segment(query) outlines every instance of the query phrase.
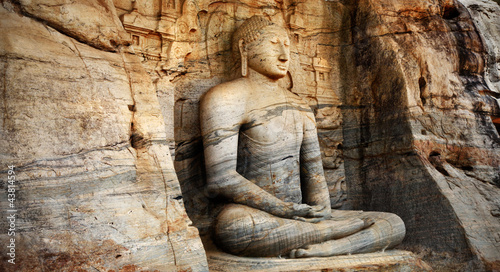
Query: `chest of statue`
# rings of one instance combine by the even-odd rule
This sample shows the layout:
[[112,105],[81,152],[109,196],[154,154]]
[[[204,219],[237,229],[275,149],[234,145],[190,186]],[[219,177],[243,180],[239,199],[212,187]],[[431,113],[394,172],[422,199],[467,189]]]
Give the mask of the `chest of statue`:
[[247,116],[247,122],[240,128],[240,140],[253,142],[253,146],[262,148],[262,151],[273,151],[279,153],[284,151],[279,151],[275,148],[282,148],[286,147],[295,149],[300,147],[303,137],[303,118],[301,112],[291,105],[280,103],[263,108],[255,109],[249,112]]
[[248,122],[243,125],[240,129],[238,145],[238,172],[265,190],[286,201],[300,202],[301,198],[300,185],[300,150],[303,138],[303,116],[301,112],[291,105],[281,104],[276,104],[261,109],[250,111],[247,117]]

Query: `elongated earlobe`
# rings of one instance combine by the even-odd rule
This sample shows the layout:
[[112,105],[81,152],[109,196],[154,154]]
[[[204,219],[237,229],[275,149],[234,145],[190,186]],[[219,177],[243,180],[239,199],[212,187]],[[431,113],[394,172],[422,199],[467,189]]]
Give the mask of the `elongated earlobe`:
[[242,53],[241,62],[241,72],[243,77],[246,77],[247,75],[247,66],[248,68],[247,60],[247,56],[246,51],[243,55]]
[[248,68],[247,53],[245,49],[244,42],[244,41],[245,40],[241,39],[239,41],[239,47],[241,58],[241,73],[243,77],[246,77],[247,75]]

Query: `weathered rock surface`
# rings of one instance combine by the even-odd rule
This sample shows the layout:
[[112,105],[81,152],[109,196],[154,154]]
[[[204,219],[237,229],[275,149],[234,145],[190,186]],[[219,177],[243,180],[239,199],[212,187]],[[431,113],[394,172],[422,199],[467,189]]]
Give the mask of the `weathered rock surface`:
[[[0,89],[3,93],[0,138],[0,174],[5,181],[7,165],[17,165],[19,221],[18,258],[21,271],[106,268],[117,270],[207,270],[204,251],[183,210],[183,201],[192,220],[202,233],[207,233],[218,210],[217,199],[206,191],[198,111],[200,97],[210,88],[234,77],[234,62],[230,50],[230,36],[238,23],[254,14],[263,14],[291,31],[291,67],[286,86],[306,100],[315,111],[326,176],[329,182],[332,207],[392,211],[404,219],[408,232],[404,247],[419,253],[439,270],[499,270],[500,213],[499,172],[499,42],[499,1],[479,0],[399,1],[386,0],[280,1],[267,0],[257,1],[168,0],[156,1],[109,0],[101,1],[80,0],[4,1],[1,8],[0,55]],[[167,153],[175,145],[175,169],[182,189],[182,197]],[[119,51],[131,41],[135,56]],[[6,216],[6,194],[1,194],[2,218]],[[1,270],[13,269],[3,260]],[[1,244],[9,237],[2,232]],[[4,230],[7,222],[2,219],[0,226]]]
[[[205,188],[204,173],[198,117],[198,100],[209,88],[234,77],[235,61],[230,51],[231,34],[238,23],[254,14],[264,14],[277,23],[288,26],[292,43],[290,71],[287,87],[304,98],[315,109],[326,174],[330,183],[332,206],[392,211],[404,217],[410,233],[404,244],[416,251],[429,252],[441,256],[451,254],[453,261],[440,263],[451,269],[491,269],[496,262],[498,217],[495,216],[498,204],[498,135],[492,122],[498,119],[498,100],[495,75],[497,65],[496,4],[490,1],[469,2],[469,12],[457,1],[382,1],[284,1],[244,1],[238,2],[194,1],[196,8],[189,12],[179,8],[177,15],[192,18],[192,30],[167,46],[170,58],[161,64],[160,81],[168,82],[170,90],[174,90],[174,128],[176,145],[175,164],[189,213],[197,227],[204,233],[208,232],[214,214],[218,213],[217,203]],[[138,13],[146,17],[154,8],[137,4]],[[163,112],[171,112],[171,96],[161,95],[169,100]],[[121,0],[124,14],[127,5]],[[346,193],[346,183],[349,187],[349,200]],[[472,207],[460,203],[476,203]],[[450,167],[457,171],[441,170]]]
[[485,73],[484,78],[489,87],[488,91],[495,92],[498,99],[500,90],[500,35],[500,26],[498,23],[500,20],[500,5],[488,0],[460,0],[459,2],[465,6],[469,12],[480,37],[487,55],[486,56]]
[[485,58],[487,53],[466,8],[457,1],[361,1],[352,7],[353,46],[346,49],[346,55],[350,53],[355,64],[344,71],[344,151],[349,202],[355,208],[364,209],[387,210],[401,215],[407,226],[406,245],[416,251],[426,249],[452,254],[457,270],[498,270],[500,255],[499,243],[500,223],[497,213],[500,190],[500,139],[491,120],[497,116],[498,104],[484,80]]
[[67,0],[39,0],[35,1],[29,0],[19,0],[19,6],[22,12],[27,15],[36,19],[41,20],[48,25],[69,36],[77,40],[100,49],[111,51],[115,51],[118,46],[130,43],[130,37],[125,31],[116,13],[112,0],[102,0],[98,1],[88,0],[71,1]]
[[489,99],[496,98],[496,105],[493,110],[492,119],[497,131],[500,131],[500,119],[498,110],[500,109],[500,45],[500,26],[498,23],[500,20],[500,1],[497,0],[498,5],[490,1],[482,1],[462,0],[461,3],[466,6],[474,22],[474,24],[479,33],[483,45],[486,52],[485,61],[485,70],[484,79],[489,89],[482,91],[492,97]]
[[265,271],[271,272],[286,271],[290,272],[295,271],[303,271],[312,272],[329,271],[333,272],[354,271],[361,272],[372,271],[391,272],[410,271],[414,272],[433,271],[430,267],[413,254],[405,251],[399,251],[395,250],[382,253],[375,253],[339,256],[322,258],[290,259],[278,258],[236,258],[231,255],[219,252],[212,251],[208,251],[208,259],[210,271],[216,272],[245,271]]
[[[95,270],[116,271],[150,271],[207,270],[206,257],[196,229],[191,226],[183,206],[181,193],[166,140],[165,128],[154,86],[137,57],[127,52],[111,53],[96,48],[113,49],[102,45],[114,39],[115,30],[97,32],[104,26],[95,21],[101,16],[100,23],[119,22],[112,12],[96,12],[113,6],[106,0],[102,5],[90,0],[88,4],[96,8],[92,17],[78,16],[78,7],[72,14],[79,23],[75,25],[63,21],[53,27],[51,17],[65,17],[58,11],[45,11],[46,8],[58,6],[29,4],[43,9],[30,8],[30,15],[38,20],[20,15],[18,6],[6,1],[0,8],[0,53],[2,102],[0,138],[1,154],[2,191],[6,192],[6,170],[9,165],[15,165],[16,181],[16,199],[14,203],[17,210],[15,233],[16,252],[15,265],[7,262],[8,255],[2,254],[1,271],[91,271]],[[7,230],[7,194],[1,193],[2,212],[1,229]],[[87,25],[90,29],[81,29],[83,38],[71,31],[81,23]],[[11,238],[6,231],[0,234],[2,246]],[[89,41],[94,35],[99,36],[99,40]],[[23,0],[21,8],[28,9]],[[90,46],[79,41],[89,42]]]

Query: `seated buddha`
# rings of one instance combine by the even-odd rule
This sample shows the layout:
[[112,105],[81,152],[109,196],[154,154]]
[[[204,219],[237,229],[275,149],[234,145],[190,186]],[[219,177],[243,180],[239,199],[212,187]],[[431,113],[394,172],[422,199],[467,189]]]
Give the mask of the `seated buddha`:
[[397,216],[391,213],[332,210],[327,185],[324,174],[314,115],[309,106],[298,96],[281,87],[279,81],[287,75],[290,57],[289,49],[290,43],[286,30],[260,16],[253,16],[240,26],[233,36],[233,48],[241,58],[241,78],[212,87],[201,101],[200,113],[208,189],[212,193],[223,197],[228,201],[214,222],[214,241],[226,252],[241,256],[288,256],[292,258],[329,256],[379,251],[393,247],[401,242],[405,234],[404,222]]

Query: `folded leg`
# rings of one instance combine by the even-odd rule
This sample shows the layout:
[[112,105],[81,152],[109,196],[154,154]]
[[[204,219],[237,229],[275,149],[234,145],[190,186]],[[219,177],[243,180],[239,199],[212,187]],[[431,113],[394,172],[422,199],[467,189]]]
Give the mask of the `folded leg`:
[[291,250],[303,247],[312,244],[317,244],[332,239],[346,236],[356,232],[366,227],[366,223],[363,219],[359,218],[333,220],[327,220],[317,223],[311,223],[295,220],[276,217],[260,210],[254,209],[247,206],[235,204],[226,205],[226,206],[217,218],[215,226],[215,241],[221,248],[230,253],[243,256],[257,256],[261,257],[272,256],[276,256],[288,254]]
[[405,227],[403,221],[397,215],[388,213],[378,212],[368,212],[354,213],[351,211],[335,211],[334,214],[338,218],[354,217],[362,219],[366,221],[371,220],[375,223],[370,227],[343,238],[310,245],[302,248],[291,251],[290,256],[294,258],[305,257],[321,257],[357,253],[365,253],[383,250],[394,247],[402,241],[405,235]]

